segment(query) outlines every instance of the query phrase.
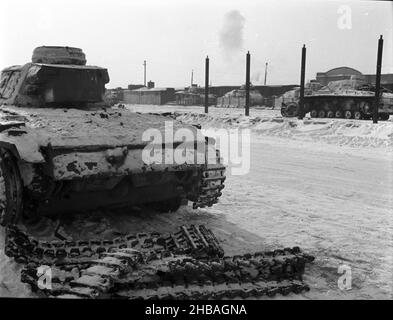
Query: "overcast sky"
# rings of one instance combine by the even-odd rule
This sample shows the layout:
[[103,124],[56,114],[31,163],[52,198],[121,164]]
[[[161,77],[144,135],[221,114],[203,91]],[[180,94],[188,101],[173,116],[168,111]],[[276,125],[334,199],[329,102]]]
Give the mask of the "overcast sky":
[[239,85],[245,82],[245,55],[248,49],[251,54],[251,72],[253,84],[263,84],[265,62],[269,62],[268,73],[268,84],[295,84],[299,82],[301,46],[305,43],[307,47],[307,65],[306,80],[313,79],[317,71],[326,71],[337,66],[350,66],[364,73],[375,73],[376,66],[377,42],[381,33],[384,37],[383,73],[393,73],[393,4],[389,2],[363,1],[329,1],[301,0],[297,1],[215,0],[133,0],[112,0],[108,1],[92,0],[0,0],[0,68],[30,61],[33,48],[42,45],[64,45],[82,47],[87,56],[88,64],[97,65],[108,68],[111,80],[108,88],[143,83],[143,60],[147,60],[147,80],[155,81],[157,86],[172,86],[179,87],[189,85],[192,69],[194,69],[194,83],[204,84],[204,60],[207,54],[210,58],[210,77],[213,85]]

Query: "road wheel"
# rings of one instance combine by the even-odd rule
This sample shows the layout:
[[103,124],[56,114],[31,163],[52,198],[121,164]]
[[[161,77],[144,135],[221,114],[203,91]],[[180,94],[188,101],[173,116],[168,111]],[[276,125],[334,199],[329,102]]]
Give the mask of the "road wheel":
[[347,119],[351,119],[352,117],[352,112],[350,110],[346,110],[344,114],[344,117]]
[[327,112],[327,117],[330,118],[334,118],[335,116],[335,115],[334,111],[330,110]]
[[342,116],[342,111],[341,110],[337,110],[335,113],[335,117],[338,118],[342,118],[343,114]]
[[320,110],[318,113],[318,117],[321,118],[325,118],[326,114],[325,110]]
[[358,120],[362,119],[362,115],[360,111],[355,111],[353,117],[354,115],[354,119]]
[[310,111],[310,117],[313,118],[317,118],[318,117],[318,113],[317,110],[314,109]]
[[22,200],[23,186],[16,160],[11,153],[7,150],[0,148],[0,225],[4,226],[14,224],[18,221],[22,211]]
[[388,113],[382,113],[380,114],[379,115],[380,119],[384,121],[388,120],[390,116]]

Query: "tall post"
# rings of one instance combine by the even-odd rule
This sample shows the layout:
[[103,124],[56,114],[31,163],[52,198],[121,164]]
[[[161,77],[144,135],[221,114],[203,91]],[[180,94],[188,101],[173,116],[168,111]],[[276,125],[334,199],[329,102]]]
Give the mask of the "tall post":
[[249,116],[250,98],[250,55],[249,50],[246,56],[246,96],[245,115],[248,116]]
[[376,71],[375,92],[375,98],[373,110],[373,123],[378,123],[378,113],[380,97],[380,90],[381,70],[382,60],[383,42],[383,38],[381,34],[378,42],[377,63]]
[[144,85],[146,88],[146,61],[145,59],[143,64],[144,68]]
[[302,48],[301,66],[301,70],[300,89],[300,96],[298,108],[298,119],[303,119],[304,117],[304,98],[305,78],[305,73],[306,53],[306,48],[304,44]]
[[208,113],[208,104],[209,86],[209,58],[207,55],[205,62],[205,113]]
[[193,71],[192,69],[191,77],[191,81],[190,88],[192,88],[193,84]]
[[265,68],[265,73],[264,80],[264,84],[266,87],[267,79],[267,70],[268,64],[266,61]]

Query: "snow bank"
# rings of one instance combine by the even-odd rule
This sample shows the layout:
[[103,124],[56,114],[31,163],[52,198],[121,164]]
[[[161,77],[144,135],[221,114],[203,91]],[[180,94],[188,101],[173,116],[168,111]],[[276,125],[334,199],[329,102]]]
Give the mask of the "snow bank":
[[272,116],[269,117],[252,115],[249,118],[239,114],[232,114],[228,113],[222,114],[216,113],[206,114],[191,112],[192,113],[173,112],[176,119],[186,123],[200,124],[204,127],[227,128],[225,127],[248,128],[262,135],[303,140],[304,141],[324,142],[339,145],[344,145],[354,147],[368,147],[387,148],[393,151],[393,121],[382,121],[374,125],[371,121],[359,120],[333,119],[309,119],[299,120],[295,118],[284,118]]

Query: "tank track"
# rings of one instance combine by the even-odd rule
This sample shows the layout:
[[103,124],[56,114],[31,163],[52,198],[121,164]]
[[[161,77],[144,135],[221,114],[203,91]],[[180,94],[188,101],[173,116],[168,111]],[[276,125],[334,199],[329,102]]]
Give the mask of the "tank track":
[[225,166],[222,164],[223,160],[220,156],[219,150],[216,151],[217,164],[209,164],[202,170],[201,175],[201,181],[196,200],[193,203],[193,209],[201,208],[210,207],[218,202],[218,198],[222,195],[221,190],[224,189],[224,182],[226,178],[225,173]]
[[159,257],[164,257],[176,254],[188,254],[194,257],[222,257],[224,252],[213,233],[203,225],[199,226],[191,225],[189,226],[181,226],[178,231],[172,234],[162,235],[156,232],[148,233],[129,234],[124,236],[117,237],[112,240],[105,240],[99,239],[86,241],[82,240],[76,241],[61,240],[47,241],[38,240],[22,231],[16,226],[7,227],[6,232],[6,239],[5,252],[7,256],[12,257],[19,263],[25,264],[30,263],[44,265],[69,265],[67,266],[88,264],[92,261],[99,258],[102,253],[111,251],[115,249],[130,248],[142,253],[145,261],[153,260]]
[[[218,202],[218,198],[222,195],[221,190],[224,189],[224,182],[226,178],[225,173],[226,168],[223,164],[223,159],[220,155],[220,152],[217,148],[216,153],[216,164],[209,164],[205,165],[201,173],[201,179],[199,188],[196,193],[191,195],[193,203],[193,209],[201,208],[210,207]],[[177,119],[181,114],[177,112],[165,112],[161,113],[150,113],[148,114],[159,115],[169,117],[175,120],[180,121]],[[193,125],[200,129],[201,129],[201,125]]]
[[[224,253],[213,233],[206,226],[180,226],[178,231],[172,234],[162,235],[155,232],[121,236],[112,240],[46,241],[38,240],[28,235],[16,226],[6,228],[6,254],[24,265],[21,274],[21,281],[30,285],[33,291],[37,291],[47,297],[66,298],[106,298],[129,299],[241,299],[266,295],[270,297],[279,294],[299,293],[310,289],[302,280],[306,263],[313,261],[313,257],[304,253],[297,247],[265,252],[227,257]],[[40,267],[50,268],[50,288],[39,287],[39,276],[38,271]]]
[[267,296],[272,297],[277,294],[281,294],[285,296],[291,293],[299,294],[304,291],[309,291],[309,287],[301,281],[293,280],[286,280],[279,282],[273,281],[269,282],[261,281],[253,283],[225,283],[219,284],[213,283],[209,283],[205,285],[190,285],[186,286],[182,285],[178,285],[173,287],[162,287],[158,290],[136,290],[125,295],[125,297],[131,300],[141,299],[146,300],[173,300],[177,299],[190,300],[207,300],[211,299],[215,300],[234,299],[238,300],[253,297]]
[[[134,249],[116,249],[110,252],[102,253],[101,258],[90,262],[90,266],[83,269],[75,267],[71,270],[67,270],[62,266],[52,266],[52,288],[43,290],[44,294],[51,297],[66,298],[108,298],[147,299],[195,299],[212,298],[216,299],[267,295],[272,296],[278,293],[285,295],[291,292],[299,293],[310,288],[301,281],[306,263],[313,261],[313,257],[301,252],[299,247],[281,250],[237,256],[211,259],[197,259],[185,256],[160,257],[147,263],[144,259],[142,253]],[[32,288],[37,290],[37,264],[28,264],[22,271],[22,281],[30,284]]]

